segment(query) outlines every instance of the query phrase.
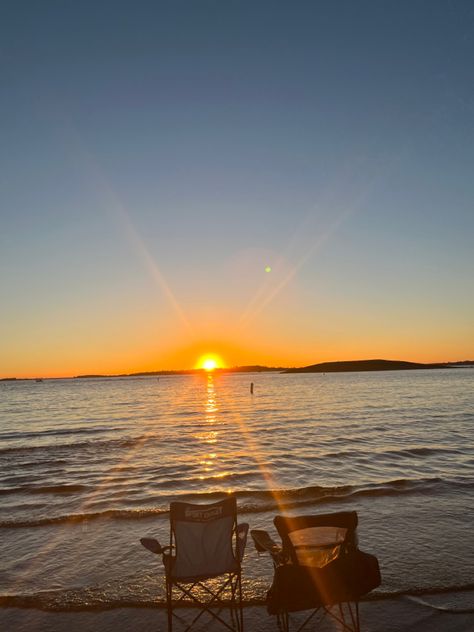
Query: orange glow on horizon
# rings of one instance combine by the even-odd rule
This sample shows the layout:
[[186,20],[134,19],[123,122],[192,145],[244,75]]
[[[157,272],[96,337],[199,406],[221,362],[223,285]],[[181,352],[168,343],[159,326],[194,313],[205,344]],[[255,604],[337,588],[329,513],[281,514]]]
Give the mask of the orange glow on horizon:
[[467,330],[456,330],[454,340],[439,340],[436,346],[432,346],[430,334],[423,339],[401,341],[397,335],[387,339],[381,332],[372,331],[373,340],[368,334],[355,341],[350,334],[336,337],[326,332],[326,338],[316,335],[300,340],[300,330],[293,330],[285,333],[269,331],[268,326],[263,330],[255,327],[243,341],[237,336],[229,342],[230,335],[218,339],[204,336],[200,339],[181,341],[174,339],[170,330],[165,330],[169,338],[166,346],[159,347],[152,330],[136,328],[137,336],[119,340],[113,337],[99,348],[99,341],[95,339],[86,346],[83,339],[79,337],[70,344],[57,351],[44,340],[37,350],[28,352],[30,340],[24,336],[20,347],[3,348],[0,360],[0,379],[9,378],[25,379],[73,377],[79,375],[116,375],[167,370],[172,371],[188,370],[192,368],[204,369],[202,362],[209,357],[216,360],[216,369],[232,367],[259,365],[274,367],[300,367],[321,362],[357,360],[378,358],[419,362],[435,362],[458,361],[472,356],[472,350],[466,348]]

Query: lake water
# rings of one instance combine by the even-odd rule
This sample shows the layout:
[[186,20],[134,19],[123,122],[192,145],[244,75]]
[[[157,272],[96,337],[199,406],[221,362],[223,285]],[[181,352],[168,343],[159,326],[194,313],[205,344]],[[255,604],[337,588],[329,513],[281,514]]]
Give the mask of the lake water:
[[[229,492],[237,493],[240,518],[252,527],[273,530],[272,519],[281,509],[296,514],[356,509],[359,514],[359,547],[379,557],[383,581],[378,593],[431,592],[474,587],[474,539],[472,535],[474,496],[474,372],[473,368],[443,370],[332,374],[211,374],[152,378],[90,379],[0,382],[0,557],[0,605],[29,605],[61,609],[147,604],[164,599],[161,561],[139,545],[140,536],[167,538],[169,501],[176,498],[200,502],[217,499]],[[244,566],[245,598],[263,600],[272,575],[270,559],[258,556],[249,541]],[[250,395],[250,381],[255,383],[254,395]]]

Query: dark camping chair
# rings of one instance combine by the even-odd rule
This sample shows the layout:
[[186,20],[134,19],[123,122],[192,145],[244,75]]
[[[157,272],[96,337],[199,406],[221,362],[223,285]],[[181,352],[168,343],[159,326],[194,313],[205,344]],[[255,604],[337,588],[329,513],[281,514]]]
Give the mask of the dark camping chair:
[[[175,605],[197,605],[200,610],[184,630],[189,630],[205,611],[216,619],[226,628],[235,632],[242,632],[243,626],[241,575],[241,566],[247,538],[248,524],[237,525],[237,510],[235,496],[218,502],[205,505],[174,502],[170,503],[170,541],[169,546],[162,547],[157,540],[146,538],[141,539],[141,543],[152,552],[162,554],[165,572],[168,621],[168,631],[172,632]],[[222,612],[223,607],[229,607],[229,617]]]
[[290,613],[307,610],[313,610],[297,628],[298,632],[319,612],[322,620],[326,615],[339,622],[342,630],[353,632],[360,632],[359,608],[358,603],[360,597],[379,585],[381,581],[377,558],[361,551],[357,547],[356,529],[358,521],[357,512],[341,512],[331,514],[290,517],[278,516],[273,520],[281,539],[281,546],[274,542],[266,531],[258,530],[250,531],[258,552],[270,552],[274,565],[274,579],[267,596],[267,608],[269,613],[277,616],[283,632],[290,632]]

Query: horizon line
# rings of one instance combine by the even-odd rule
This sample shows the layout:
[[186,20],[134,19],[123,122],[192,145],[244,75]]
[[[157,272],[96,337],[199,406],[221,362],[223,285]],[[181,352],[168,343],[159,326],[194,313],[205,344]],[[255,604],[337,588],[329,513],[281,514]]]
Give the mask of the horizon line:
[[429,367],[436,365],[442,365],[446,366],[455,365],[467,365],[474,364],[474,360],[440,361],[442,362],[420,362],[400,360],[387,360],[380,358],[371,358],[369,359],[325,361],[307,365],[299,366],[271,366],[255,364],[256,365],[238,365],[230,367],[217,367],[211,370],[207,370],[203,368],[177,369],[164,369],[148,371],[140,371],[131,373],[101,374],[92,373],[64,376],[59,376],[47,377],[39,375],[34,375],[27,377],[6,376],[0,377],[0,381],[56,380],[76,379],[113,378],[157,376],[187,375],[231,372],[273,372],[303,369],[307,367],[322,365],[378,361],[406,363]]

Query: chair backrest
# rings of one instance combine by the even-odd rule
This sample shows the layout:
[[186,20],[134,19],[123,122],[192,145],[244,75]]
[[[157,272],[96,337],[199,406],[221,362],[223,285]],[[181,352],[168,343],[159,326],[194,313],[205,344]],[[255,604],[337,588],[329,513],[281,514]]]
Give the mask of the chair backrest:
[[239,564],[234,554],[233,546],[237,515],[236,499],[232,496],[221,501],[206,505],[175,502],[170,502],[171,544],[175,545],[175,556],[173,562],[173,576],[179,578],[202,577],[210,576],[236,570]]
[[308,566],[322,567],[339,555],[340,547],[357,544],[356,531],[358,520],[356,511],[327,514],[299,516],[294,517],[282,516],[276,516],[273,522],[282,540],[283,555],[290,559],[293,564]]

